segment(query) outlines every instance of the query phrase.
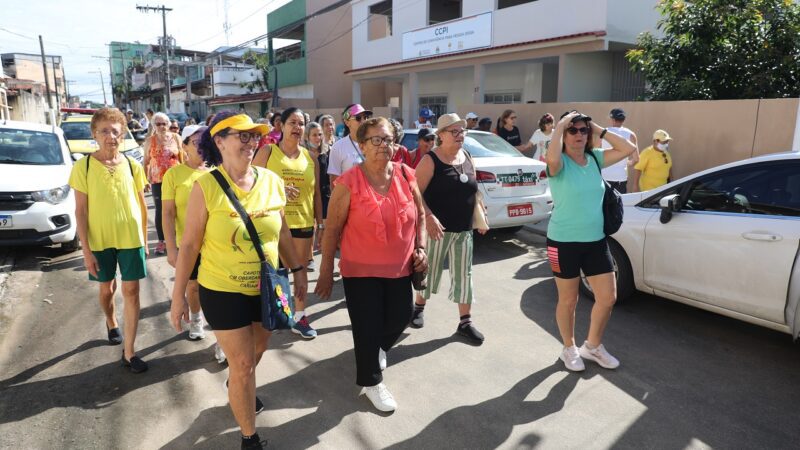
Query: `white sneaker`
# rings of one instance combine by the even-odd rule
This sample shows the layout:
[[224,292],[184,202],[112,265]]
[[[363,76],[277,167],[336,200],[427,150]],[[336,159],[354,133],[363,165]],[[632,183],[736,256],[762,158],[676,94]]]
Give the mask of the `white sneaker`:
[[379,351],[378,360],[381,371],[385,370],[387,366],[387,355],[385,351],[381,348],[379,348]]
[[393,411],[397,408],[397,404],[393,397],[387,388],[383,383],[380,383],[375,386],[365,387],[364,391],[367,397],[378,410],[385,412],[389,412]]
[[227,360],[226,356],[221,348],[217,342],[215,345],[215,358],[219,364],[225,364]]
[[616,369],[620,364],[619,360],[613,356],[605,349],[603,343],[594,349],[589,349],[586,342],[584,342],[579,351],[581,357],[594,361],[602,367],[608,369]]
[[197,318],[190,321],[189,328],[189,334],[188,336],[190,340],[200,340],[205,338],[204,321],[202,315],[198,314]]
[[569,347],[565,347],[561,353],[560,358],[564,363],[567,369],[576,372],[585,370],[585,366],[583,361],[581,358],[581,353],[576,345],[574,345]]

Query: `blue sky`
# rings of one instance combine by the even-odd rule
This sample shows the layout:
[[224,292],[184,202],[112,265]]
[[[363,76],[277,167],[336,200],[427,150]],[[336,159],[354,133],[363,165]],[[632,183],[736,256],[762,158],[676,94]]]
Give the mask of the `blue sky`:
[[[98,73],[88,73],[102,70],[107,92],[109,88],[109,66],[107,61],[93,56],[108,56],[108,43],[112,41],[155,43],[162,32],[161,13],[143,13],[136,10],[137,5],[148,5],[147,1],[111,0],[30,0],[24,1],[2,0],[0,19],[0,53],[22,52],[39,54],[38,36],[42,34],[46,54],[63,56],[66,76],[71,94],[79,94],[82,98],[102,102],[103,96]],[[208,52],[227,43],[223,27],[225,0],[161,0],[149,3],[152,7],[163,5],[174,10],[167,13],[167,32],[175,38],[179,47]],[[289,2],[289,0],[228,0],[228,21],[232,25],[229,44],[235,45],[267,32],[267,13]]]

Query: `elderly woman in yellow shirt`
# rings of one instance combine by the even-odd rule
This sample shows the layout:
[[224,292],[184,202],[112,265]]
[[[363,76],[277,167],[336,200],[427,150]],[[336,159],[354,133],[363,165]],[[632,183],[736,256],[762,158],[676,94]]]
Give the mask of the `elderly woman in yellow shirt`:
[[634,189],[637,191],[644,191],[657,188],[667,183],[672,179],[672,175],[671,171],[673,163],[671,155],[667,152],[671,138],[667,132],[663,130],[657,130],[653,136],[653,144],[641,152],[639,156],[639,160],[634,167],[635,171],[634,176]]

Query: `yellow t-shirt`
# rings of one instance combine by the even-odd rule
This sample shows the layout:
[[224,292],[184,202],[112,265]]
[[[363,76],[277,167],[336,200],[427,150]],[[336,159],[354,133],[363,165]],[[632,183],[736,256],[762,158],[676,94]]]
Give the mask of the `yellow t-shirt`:
[[315,176],[315,167],[314,162],[307,149],[300,147],[300,155],[295,159],[287,158],[278,145],[272,144],[271,153],[266,167],[283,179],[285,186],[293,186],[299,189],[299,195],[292,197],[288,197],[284,213],[289,228],[296,229],[313,227],[315,219],[314,210]]
[[639,182],[639,187],[641,191],[645,191],[659,187],[667,183],[672,165],[672,160],[671,156],[668,152],[664,152],[654,149],[653,146],[649,146],[640,153],[639,160],[634,167],[637,170],[641,171]]
[[88,195],[88,235],[90,251],[100,251],[111,248],[122,249],[132,249],[142,247],[145,241],[142,232],[142,216],[137,197],[139,192],[142,192],[146,183],[142,166],[128,157],[111,172],[100,162],[91,156],[85,156],[88,160],[88,174],[87,170],[87,160],[82,159],[74,163],[68,183],[73,189]]
[[176,207],[176,219],[175,223],[176,231],[176,244],[179,248],[185,225],[186,209],[194,182],[207,171],[193,169],[184,163],[170,168],[165,174],[162,181],[162,200],[174,200]]
[[[201,249],[201,263],[198,275],[198,282],[205,288],[218,291],[241,293],[247,295],[259,295],[258,285],[260,272],[259,259],[242,220],[211,173],[205,173],[196,180],[202,189],[208,214],[203,243]],[[281,225],[280,211],[286,204],[283,182],[277,175],[263,168],[255,167],[257,178],[250,192],[244,192],[233,183],[223,168],[219,167],[220,171],[228,181],[238,199],[250,216],[259,234],[265,256],[273,267],[278,267],[278,243]]]

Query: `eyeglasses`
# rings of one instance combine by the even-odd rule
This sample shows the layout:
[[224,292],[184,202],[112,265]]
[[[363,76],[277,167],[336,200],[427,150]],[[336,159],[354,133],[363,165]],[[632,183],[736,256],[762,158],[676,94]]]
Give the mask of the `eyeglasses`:
[[450,133],[453,137],[457,137],[466,133],[466,130],[463,128],[455,128],[457,129],[444,130]]
[[154,122],[154,125],[157,126],[169,126],[169,124],[168,123],[160,122]]
[[365,139],[369,142],[374,146],[380,146],[385,143],[387,145],[393,145],[395,141],[394,137],[389,136],[389,137],[372,136]]
[[115,139],[117,139],[122,136],[122,133],[114,130],[109,130],[105,129],[103,130],[99,130],[97,133],[105,137],[112,137]]
[[571,135],[575,135],[579,133],[583,135],[588,135],[590,128],[588,127],[584,127],[578,128],[573,126],[566,129],[567,132]]
[[237,133],[228,133],[227,136],[234,136],[238,135],[239,139],[241,143],[245,144],[249,143],[253,138],[257,142],[261,140],[262,136],[261,134],[253,132],[239,132]]

